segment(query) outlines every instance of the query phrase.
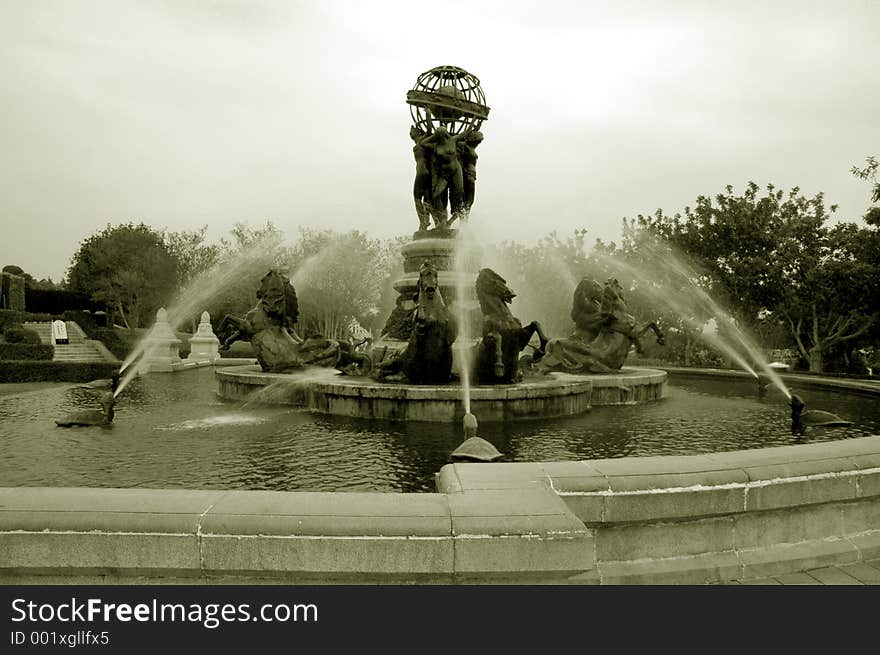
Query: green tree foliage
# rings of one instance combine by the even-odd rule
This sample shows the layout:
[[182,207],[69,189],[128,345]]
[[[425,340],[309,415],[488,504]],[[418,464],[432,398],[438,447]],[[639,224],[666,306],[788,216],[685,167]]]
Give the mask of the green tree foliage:
[[162,234],[143,224],[128,223],[114,226],[108,225],[104,230],[85,239],[73,256],[67,275],[68,285],[71,291],[85,293],[117,312],[121,321],[132,330],[150,321],[156,310],[173,295],[176,285],[176,261],[164,243]]
[[720,301],[747,328],[760,333],[763,321],[782,323],[788,330],[792,340],[813,371],[823,371],[826,359],[837,350],[848,347],[865,335],[876,321],[879,269],[869,259],[864,245],[876,237],[876,232],[847,223],[829,225],[834,206],[827,211],[822,194],[806,199],[796,187],[786,194],[769,184],[763,195],[756,184],[750,182],[743,195],[736,195],[731,186],[714,198],[699,196],[695,207],[670,217],[659,211],[652,217],[640,216],[629,225],[633,232],[650,232],[658,235],[677,249],[689,255],[707,273],[697,282],[714,298]]
[[866,164],[864,168],[852,167],[851,171],[853,175],[860,179],[867,181],[872,185],[871,200],[875,205],[869,208],[863,218],[866,223],[875,227],[880,227],[880,206],[876,206],[880,201],[880,169],[880,162],[874,156],[869,156],[866,160]]
[[303,228],[289,254],[291,280],[297,292],[300,312],[299,329],[304,332],[316,332],[328,338],[349,339],[348,328],[353,319],[363,327],[375,329],[386,317],[378,315],[383,285],[390,273],[394,258],[399,256],[379,240],[369,239],[365,233],[355,230],[341,234],[328,230]]
[[538,319],[549,336],[565,336],[571,332],[573,324],[570,316],[573,292],[581,277],[590,267],[585,240],[587,230],[576,230],[572,236],[561,238],[554,232],[540,239],[536,244],[529,246],[516,242],[505,241],[491,248],[484,259],[489,267],[507,280],[508,285],[517,295],[512,306],[513,313],[525,323]]
[[185,287],[193,282],[196,277],[208,271],[217,263],[221,248],[217,245],[205,243],[207,224],[196,230],[175,232],[169,232],[164,235],[164,242],[169,252],[176,262],[176,271],[178,284]]
[[[288,270],[289,251],[285,244],[285,234],[269,220],[261,226],[254,228],[245,223],[236,223],[229,236],[221,239],[215,263],[197,289],[191,291],[192,295],[205,297],[204,308],[208,310],[215,326],[228,314],[243,315],[256,305],[256,291],[263,275],[273,268]],[[203,308],[193,308],[198,314]]]

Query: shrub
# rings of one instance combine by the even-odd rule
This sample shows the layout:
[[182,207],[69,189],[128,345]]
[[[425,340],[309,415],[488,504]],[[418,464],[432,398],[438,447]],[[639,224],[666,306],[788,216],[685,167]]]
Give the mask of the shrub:
[[7,326],[14,325],[19,325],[24,321],[25,315],[23,312],[7,309],[0,309],[0,331],[4,331]]
[[46,313],[39,313],[25,312],[24,317],[24,322],[51,322],[60,318],[60,315],[54,315]]
[[18,360],[4,362],[0,368],[0,383],[47,381],[84,382],[100,378],[108,378],[118,371],[118,364],[110,363],[89,363],[54,361],[26,361]]
[[82,310],[67,310],[62,313],[62,319],[68,321],[74,321],[80,326],[85,334],[90,338],[95,338],[91,336],[98,327],[90,313]]
[[124,360],[128,355],[131,350],[130,344],[120,336],[115,330],[108,328],[97,328],[89,335],[89,338],[102,342],[112,354],[120,360]]
[[5,339],[8,344],[36,344],[38,345],[42,343],[41,339],[38,333],[31,329],[19,326],[9,326],[4,329],[3,334]]
[[0,361],[5,360],[52,360],[54,353],[54,346],[50,345],[23,343],[0,343]]
[[68,290],[52,289],[26,288],[25,293],[25,306],[27,310],[34,312],[49,313],[58,315],[67,310],[88,309],[93,311],[101,306],[92,301],[88,295],[73,292]]
[[237,341],[232,344],[228,350],[220,350],[220,354],[221,358],[251,358],[255,357],[255,352],[251,343],[246,341]]

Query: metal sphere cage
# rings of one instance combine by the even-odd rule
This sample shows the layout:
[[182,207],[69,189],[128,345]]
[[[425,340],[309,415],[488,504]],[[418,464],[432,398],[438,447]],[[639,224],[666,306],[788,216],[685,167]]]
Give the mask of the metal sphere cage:
[[406,95],[414,125],[422,132],[428,132],[442,125],[453,135],[479,130],[483,121],[488,118],[489,109],[486,105],[485,97],[478,78],[465,70],[454,66],[439,66],[420,74],[414,86]]

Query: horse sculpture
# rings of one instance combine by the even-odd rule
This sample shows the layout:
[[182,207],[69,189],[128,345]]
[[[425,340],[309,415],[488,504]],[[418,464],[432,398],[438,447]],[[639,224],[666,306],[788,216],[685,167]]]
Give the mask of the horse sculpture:
[[518,318],[513,316],[508,305],[516,295],[507,285],[506,280],[490,269],[484,268],[479,272],[475,285],[476,293],[483,316],[482,342],[478,345],[475,363],[475,378],[479,384],[504,384],[516,382],[520,376],[519,369],[519,354],[529,343],[533,335],[537,333],[540,341],[540,347],[534,352],[533,361],[537,362],[543,355],[548,340],[539,322],[533,321],[524,327]]
[[349,343],[325,338],[319,334],[309,334],[306,339],[301,339],[292,332],[298,320],[298,303],[296,293],[288,278],[275,270],[270,270],[261,280],[257,295],[258,303],[244,317],[228,315],[223,318],[217,331],[222,338],[221,350],[227,350],[237,340],[250,340],[257,359],[263,371],[276,373],[289,371],[309,366],[335,367],[346,373],[368,372],[370,365],[369,357],[355,352]]
[[627,313],[620,283],[614,278],[608,279],[603,287],[590,278],[583,278],[574,291],[571,316],[575,324],[575,330],[569,337],[551,340],[546,346],[546,355],[539,364],[543,372],[560,371],[572,373],[610,373],[619,370],[623,365],[631,347],[635,345],[638,352],[642,352],[641,336],[649,329],[653,331],[659,344],[665,344],[664,335],[655,321],[639,325],[633,316]]
[[425,261],[419,269],[418,290],[414,298],[416,304],[409,321],[411,327],[407,346],[391,360],[377,366],[375,377],[380,380],[391,380],[403,378],[414,384],[445,384],[450,381],[452,366],[452,345],[457,335],[457,326],[449,312],[438,287],[438,272],[431,262]]

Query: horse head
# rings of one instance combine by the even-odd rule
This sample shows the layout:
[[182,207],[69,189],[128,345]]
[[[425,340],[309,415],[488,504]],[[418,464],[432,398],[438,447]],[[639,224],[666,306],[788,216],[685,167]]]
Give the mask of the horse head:
[[291,326],[298,321],[298,301],[295,291],[288,278],[276,270],[272,269],[261,280],[257,295],[259,305],[266,314],[281,325]]
[[439,277],[437,269],[431,261],[427,260],[419,268],[416,321],[442,321],[448,319],[445,302],[439,290]]
[[483,313],[488,315],[507,314],[511,313],[507,307],[516,295],[507,285],[506,280],[489,268],[485,268],[480,270],[475,283],[475,290]]
[[425,262],[421,265],[419,271],[418,288],[419,298],[425,297],[429,300],[433,300],[438,291],[439,279],[437,270],[433,263],[429,260],[425,260]]
[[609,278],[605,283],[602,293],[602,311],[609,313],[626,312],[626,305],[623,299],[623,287],[616,278]]

